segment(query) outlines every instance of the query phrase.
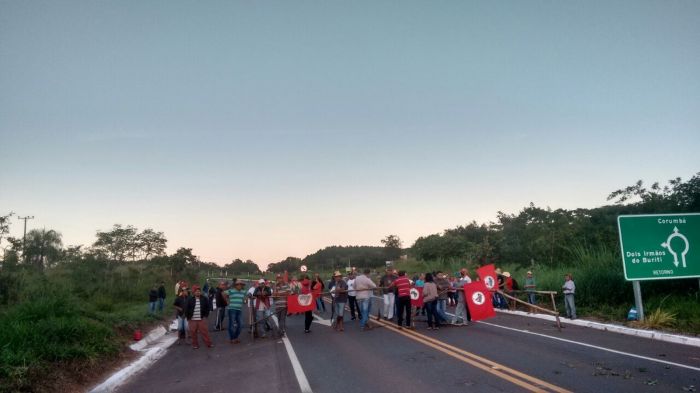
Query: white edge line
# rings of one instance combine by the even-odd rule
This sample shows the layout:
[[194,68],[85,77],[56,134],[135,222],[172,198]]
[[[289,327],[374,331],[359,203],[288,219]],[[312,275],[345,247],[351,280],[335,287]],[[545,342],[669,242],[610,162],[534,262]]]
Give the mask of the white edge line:
[[90,390],[90,393],[96,393],[111,392],[124,383],[131,377],[143,370],[155,362],[167,353],[167,348],[177,340],[177,336],[164,340],[162,344],[148,350],[143,356],[133,363],[115,373],[104,382]]
[[640,355],[633,354],[625,352],[589,344],[566,339],[528,331],[494,324],[482,321],[478,321],[479,323],[504,329],[548,338],[560,341],[579,345],[600,350],[618,354],[660,363],[689,369],[697,371],[700,371],[700,368],[673,362],[661,360]]
[[[294,371],[302,393],[313,393],[307,378],[292,346],[290,341],[286,335],[282,337],[286,350]],[[271,316],[277,325],[278,322],[276,316]]]
[[[630,328],[625,326],[584,320],[583,319],[569,320],[562,318],[562,323],[586,327],[599,330],[640,337],[660,341],[697,347],[700,347],[700,338],[672,334],[654,330],[647,330]],[[523,316],[551,321],[557,320],[554,316],[539,314],[532,314],[521,311],[500,310],[496,310],[497,312],[507,314]]]

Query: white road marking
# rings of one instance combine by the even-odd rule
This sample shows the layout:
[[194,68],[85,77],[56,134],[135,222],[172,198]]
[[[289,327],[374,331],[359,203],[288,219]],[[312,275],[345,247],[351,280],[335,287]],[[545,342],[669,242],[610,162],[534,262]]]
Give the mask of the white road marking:
[[326,320],[315,314],[313,315],[314,319],[313,322],[325,325],[326,326],[332,326],[332,324],[330,320]]
[[482,321],[478,321],[478,323],[504,329],[538,336],[564,342],[583,346],[609,352],[622,355],[646,360],[650,361],[684,368],[697,371],[700,371],[700,368],[682,364],[634,354],[603,347],[585,343],[561,338],[539,333],[499,325]]
[[[299,361],[288,337],[286,335],[282,337],[286,350],[294,371],[302,393],[313,393],[307,378]],[[277,316],[272,316],[272,318],[277,325],[278,323]]]

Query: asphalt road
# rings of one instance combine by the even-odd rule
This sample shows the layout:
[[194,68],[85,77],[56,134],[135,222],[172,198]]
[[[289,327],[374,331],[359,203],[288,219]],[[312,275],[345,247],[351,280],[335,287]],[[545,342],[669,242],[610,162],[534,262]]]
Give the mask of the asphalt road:
[[[429,331],[424,321],[419,318],[415,331],[397,330],[395,324],[381,321],[371,331],[359,331],[358,321],[351,321],[346,312],[345,332],[337,332],[328,327],[329,311],[319,316],[327,321],[314,322],[311,333],[303,333],[303,316],[287,317],[288,338],[312,392],[453,392],[458,391],[485,392],[509,392],[532,391],[555,392],[647,392],[700,391],[700,348],[667,343],[569,325],[560,332],[551,322],[525,317],[499,314],[496,318],[463,327],[445,327],[437,331]],[[267,338],[253,341],[245,332],[241,334],[242,344],[230,345],[225,332],[211,332],[216,348],[194,350],[187,346],[172,346],[165,357],[121,388],[119,392],[220,392],[240,389],[273,392],[299,392],[300,386],[283,340]],[[372,314],[376,315],[378,302],[375,298]]]

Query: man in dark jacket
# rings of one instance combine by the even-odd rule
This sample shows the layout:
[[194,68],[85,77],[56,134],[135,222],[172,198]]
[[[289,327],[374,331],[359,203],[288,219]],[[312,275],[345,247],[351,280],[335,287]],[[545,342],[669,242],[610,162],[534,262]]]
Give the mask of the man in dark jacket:
[[220,281],[215,294],[217,314],[216,317],[216,322],[214,330],[219,331],[223,330],[223,321],[225,317],[226,311],[226,300],[224,296],[227,289],[228,289],[225,281]]
[[149,313],[151,314],[155,313],[156,306],[158,299],[158,291],[156,285],[154,284],[149,292]]
[[194,349],[198,349],[199,347],[197,332],[200,333],[207,347],[211,348],[214,347],[208,334],[207,319],[209,312],[209,303],[206,296],[202,296],[202,292],[199,286],[195,285],[193,288],[194,296],[190,297],[188,300],[186,312],[186,317],[188,321],[190,333],[192,340],[192,345]]
[[166,293],[165,286],[164,282],[161,282],[159,287],[158,290],[158,308],[159,312],[163,312],[164,302],[166,297]]

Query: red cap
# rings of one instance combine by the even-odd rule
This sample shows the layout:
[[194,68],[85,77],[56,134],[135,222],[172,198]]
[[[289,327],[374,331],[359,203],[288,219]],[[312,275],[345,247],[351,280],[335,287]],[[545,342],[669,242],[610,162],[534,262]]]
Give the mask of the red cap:
[[199,290],[200,288],[201,287],[197,285],[193,285],[192,288],[193,291]]

